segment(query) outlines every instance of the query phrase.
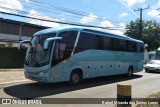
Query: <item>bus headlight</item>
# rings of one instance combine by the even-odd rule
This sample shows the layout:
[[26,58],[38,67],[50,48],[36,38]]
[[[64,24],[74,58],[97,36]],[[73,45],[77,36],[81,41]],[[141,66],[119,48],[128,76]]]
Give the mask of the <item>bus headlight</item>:
[[49,70],[44,70],[39,72],[38,71],[38,75],[42,75],[41,76],[47,73]]

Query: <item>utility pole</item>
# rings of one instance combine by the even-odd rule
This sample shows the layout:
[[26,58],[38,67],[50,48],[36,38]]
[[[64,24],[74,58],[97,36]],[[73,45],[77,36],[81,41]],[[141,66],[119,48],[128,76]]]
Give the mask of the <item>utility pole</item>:
[[143,10],[149,9],[149,5],[147,8],[139,8],[136,10],[134,8],[134,12],[137,11],[140,11],[140,16],[139,29],[140,33],[139,31],[140,35],[140,39],[142,39],[143,28],[142,30],[143,27],[142,22],[142,14]]

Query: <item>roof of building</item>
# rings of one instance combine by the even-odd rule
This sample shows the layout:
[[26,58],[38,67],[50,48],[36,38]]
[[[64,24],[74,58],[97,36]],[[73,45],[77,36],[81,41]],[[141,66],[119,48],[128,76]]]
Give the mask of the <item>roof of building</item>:
[[26,25],[34,27],[42,28],[45,29],[43,28],[48,28],[50,27],[38,25],[25,22],[13,20],[10,19],[0,18],[0,22],[12,23],[15,24]]

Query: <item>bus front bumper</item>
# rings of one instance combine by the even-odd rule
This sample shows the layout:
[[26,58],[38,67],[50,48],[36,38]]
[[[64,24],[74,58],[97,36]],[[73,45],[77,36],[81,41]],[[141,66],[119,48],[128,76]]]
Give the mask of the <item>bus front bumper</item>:
[[47,78],[47,74],[41,75],[34,75],[27,72],[23,73],[25,74],[25,78],[35,81],[42,82],[48,82]]
[[43,82],[47,79],[44,77],[38,77],[40,76],[36,77],[38,76],[29,75],[25,75],[26,78],[34,81],[39,81]]

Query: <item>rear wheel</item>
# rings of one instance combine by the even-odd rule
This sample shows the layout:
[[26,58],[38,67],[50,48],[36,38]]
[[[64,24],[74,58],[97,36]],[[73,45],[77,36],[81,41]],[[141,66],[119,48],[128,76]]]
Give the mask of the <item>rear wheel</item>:
[[128,70],[127,76],[129,77],[133,75],[133,67],[129,67]]
[[72,85],[77,85],[82,79],[82,75],[79,71],[75,70],[77,71],[73,71],[71,74],[69,84]]

